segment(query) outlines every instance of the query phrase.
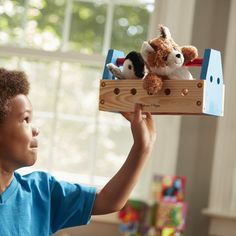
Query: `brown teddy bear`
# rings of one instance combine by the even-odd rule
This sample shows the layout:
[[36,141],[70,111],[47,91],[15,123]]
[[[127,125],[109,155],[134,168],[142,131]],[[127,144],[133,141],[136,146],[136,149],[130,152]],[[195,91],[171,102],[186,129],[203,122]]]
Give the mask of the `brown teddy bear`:
[[163,81],[165,79],[182,79],[187,80],[192,79],[192,76],[188,69],[184,64],[188,63],[194,59],[198,56],[198,52],[196,47],[192,46],[182,46],[182,47],[175,43],[171,36],[170,32],[168,28],[162,25],[159,26],[160,32],[160,36],[149,41],[145,41],[142,46],[141,50],[141,54],[144,60],[147,69],[147,73],[144,77],[143,86],[145,90],[147,90],[148,94],[155,94],[162,89]]

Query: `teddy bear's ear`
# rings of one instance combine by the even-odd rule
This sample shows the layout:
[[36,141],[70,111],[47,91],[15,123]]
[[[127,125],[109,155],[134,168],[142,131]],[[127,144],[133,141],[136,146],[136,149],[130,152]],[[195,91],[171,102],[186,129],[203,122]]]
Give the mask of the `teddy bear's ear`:
[[154,53],[155,51],[152,46],[151,46],[149,42],[145,41],[144,41],[141,48],[141,53],[144,52],[150,53]]
[[141,48],[141,54],[144,60],[146,61],[149,54],[151,54],[155,53],[155,51],[150,44],[146,41],[144,41]]
[[161,37],[163,37],[165,39],[171,39],[171,35],[170,31],[167,27],[163,25],[159,25],[160,33]]
[[189,45],[191,46],[182,46],[181,49],[182,55],[183,53],[185,63],[189,62],[198,57],[198,51],[196,47]]

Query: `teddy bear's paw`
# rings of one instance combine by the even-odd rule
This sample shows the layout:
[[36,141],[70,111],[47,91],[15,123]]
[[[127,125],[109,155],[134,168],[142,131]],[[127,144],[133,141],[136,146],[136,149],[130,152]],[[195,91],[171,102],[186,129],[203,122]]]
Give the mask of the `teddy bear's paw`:
[[150,74],[146,76],[143,81],[143,88],[146,90],[149,95],[157,94],[162,88],[163,84],[163,82],[161,78],[155,75],[151,74]]
[[189,62],[198,57],[198,51],[196,47],[192,46],[183,46],[181,49],[182,52],[184,57],[185,63]]

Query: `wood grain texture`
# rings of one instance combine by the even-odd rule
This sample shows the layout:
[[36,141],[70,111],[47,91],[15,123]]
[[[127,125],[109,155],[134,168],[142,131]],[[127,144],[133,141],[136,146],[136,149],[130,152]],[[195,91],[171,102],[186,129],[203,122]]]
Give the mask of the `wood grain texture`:
[[158,94],[154,95],[148,95],[146,91],[142,87],[143,81],[141,80],[101,80],[100,83],[99,110],[103,111],[122,112],[130,112],[134,111],[134,104],[139,103],[143,105],[144,112],[148,111],[154,114],[197,114],[201,115],[203,110],[204,104],[204,93],[205,81],[201,80],[165,80],[162,89]]

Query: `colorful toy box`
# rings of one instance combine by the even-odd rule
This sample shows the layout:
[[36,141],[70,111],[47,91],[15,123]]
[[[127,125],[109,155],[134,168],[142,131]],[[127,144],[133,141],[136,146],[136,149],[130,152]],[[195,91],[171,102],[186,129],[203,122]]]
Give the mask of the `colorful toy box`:
[[149,204],[145,202],[136,200],[129,200],[123,209],[119,212],[119,218],[121,221],[120,227],[120,231],[125,235],[136,236],[182,236],[185,228],[187,205],[184,201],[185,190],[185,186],[186,182],[185,177],[181,176],[161,175],[155,175],[153,178],[153,182],[151,191],[153,204]]
[[121,232],[130,235],[146,235],[149,229],[150,225],[150,219],[149,221],[150,213],[150,208],[148,204],[142,201],[134,200],[129,200],[126,204],[124,208],[119,212],[119,219],[121,220],[120,229]]
[[163,175],[165,176],[160,175],[156,175],[153,177],[152,188],[152,198],[157,201],[159,202],[163,201],[168,202],[182,202],[184,201],[185,189],[185,185],[186,179],[182,176],[173,176]]
[[176,231],[183,231],[185,227],[186,217],[186,213],[187,207],[186,203],[182,202],[173,203],[167,202],[162,202],[164,201],[160,202],[158,209],[156,226],[160,229],[169,228],[171,228],[175,230]]

